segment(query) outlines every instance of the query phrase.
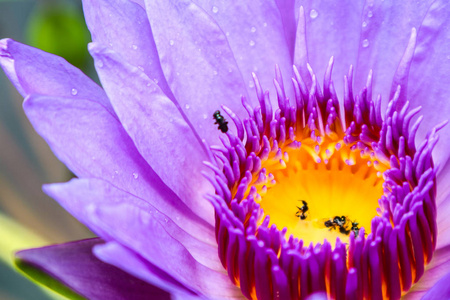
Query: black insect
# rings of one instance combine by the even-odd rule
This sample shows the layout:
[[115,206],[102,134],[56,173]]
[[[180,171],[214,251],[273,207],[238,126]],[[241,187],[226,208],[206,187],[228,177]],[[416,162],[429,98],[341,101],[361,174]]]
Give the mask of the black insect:
[[213,117],[216,122],[213,124],[218,124],[218,129],[219,129],[224,133],[226,133],[228,130],[228,123],[224,117],[221,114],[219,110],[218,109],[215,113],[214,111]]
[[306,201],[302,200],[301,200],[303,204],[301,207],[298,207],[297,205],[298,211],[296,212],[296,216],[300,218],[301,220],[305,220],[307,216],[306,213],[308,210],[309,209]]
[[360,230],[358,226],[360,224],[356,222],[352,222],[351,232],[352,230],[354,233],[355,238],[358,237],[359,233]]
[[339,230],[340,233],[348,235],[350,231],[349,229],[348,218],[344,216],[336,216],[332,219],[326,220],[323,225],[331,230]]

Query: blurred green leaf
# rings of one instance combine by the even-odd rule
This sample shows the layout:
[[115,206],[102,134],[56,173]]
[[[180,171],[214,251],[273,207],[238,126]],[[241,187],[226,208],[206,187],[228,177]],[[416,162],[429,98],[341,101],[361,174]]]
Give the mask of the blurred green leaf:
[[87,44],[90,40],[90,34],[85,24],[81,9],[78,9],[72,5],[64,2],[58,3],[52,3],[44,2],[37,5],[30,18],[26,31],[27,43],[43,50],[63,57],[72,64],[82,69],[86,68],[89,57],[87,49]]
[[85,298],[79,295],[69,288],[37,267],[29,263],[18,258],[16,258],[15,263],[17,267],[33,280],[68,298],[69,299],[83,300]]

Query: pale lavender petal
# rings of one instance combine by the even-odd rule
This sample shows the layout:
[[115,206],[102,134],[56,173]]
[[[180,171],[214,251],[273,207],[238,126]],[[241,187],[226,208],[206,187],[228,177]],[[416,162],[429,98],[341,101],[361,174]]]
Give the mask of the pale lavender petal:
[[191,289],[200,294],[219,299],[243,296],[239,289],[232,284],[225,272],[218,272],[208,268],[201,264],[192,257],[183,245],[167,233],[165,229],[165,224],[161,224],[159,221],[152,217],[152,214],[126,203],[121,203],[112,205],[102,205],[92,210],[91,214],[91,222],[96,226],[103,228],[106,232],[110,233],[112,238],[121,244],[135,251],[151,263],[162,269],[185,286],[190,286]]
[[168,86],[161,68],[158,55],[148,19],[144,8],[140,5],[127,0],[98,1],[88,0],[83,0],[84,13],[88,27],[91,32],[93,42],[97,42],[109,47],[120,54],[124,60],[133,65],[140,68],[148,77],[155,81],[168,97],[174,98]]
[[[225,34],[245,82],[248,95],[256,101],[252,71],[257,75],[264,90],[269,90],[272,102],[277,101],[273,80],[275,73],[275,66],[277,63],[285,77],[285,85],[288,95],[294,95],[290,92],[292,86],[289,79],[292,73],[293,55],[293,45],[295,30],[294,1],[267,1],[263,0],[249,1],[219,1],[195,0],[199,5],[214,19]],[[244,93],[244,90],[238,92]]]
[[176,107],[157,85],[138,68],[128,64],[112,50],[105,48],[101,45],[91,44],[89,49],[97,65],[102,64],[97,69],[102,84],[123,126],[133,140],[136,147],[140,153],[167,186],[189,207],[197,214],[210,223],[214,225],[214,215],[213,208],[203,195],[212,193],[212,186],[201,173],[208,171],[202,162],[208,159],[203,146]]
[[450,287],[449,283],[450,277],[450,272],[449,272],[444,276],[426,293],[422,299],[424,300],[445,299],[450,299]]
[[193,3],[187,0],[177,1],[162,1],[146,1],[148,15],[160,58],[162,68],[168,83],[176,98],[177,102],[200,136],[211,144],[219,143],[218,137],[221,133],[213,123],[212,115],[224,103],[242,118],[243,114],[240,102],[240,96],[246,93],[246,86],[224,33],[217,25],[203,10]]
[[[349,67],[351,64],[355,65],[358,53],[358,44],[361,27],[361,14],[363,3],[362,1],[345,0],[332,2],[324,1],[317,2],[309,1],[299,1],[304,8],[306,19],[306,37],[308,56],[310,64],[316,74],[325,74],[330,57],[335,56],[332,78],[338,95],[342,95],[343,91],[343,76],[348,73]],[[297,60],[296,64],[302,62]],[[297,39],[301,38],[297,35]]]
[[[102,178],[109,181],[113,185],[147,201],[164,213],[174,216],[193,216],[192,212],[158,177],[138,152],[116,116],[112,115],[101,105],[91,100],[41,96],[30,96],[25,100],[24,108],[27,115],[37,132],[44,138],[58,158],[79,177],[87,177]],[[181,218],[178,222],[182,223]]]
[[91,248],[104,242],[100,238],[95,239],[85,240],[40,248],[21,251],[16,254],[16,259],[22,264],[38,269],[54,278],[86,298],[91,299],[149,299],[149,298],[157,300],[170,299],[170,295],[166,292],[139,279],[130,275],[115,267],[109,264],[105,264],[94,256]]
[[95,246],[93,250],[94,255],[98,257],[101,260],[107,263],[115,266],[136,277],[171,293],[180,294],[187,297],[192,296],[194,292],[189,289],[189,287],[184,286],[177,281],[163,270],[160,269],[147,261],[138,254],[116,242],[109,242],[105,244]]
[[0,41],[0,62],[8,76],[21,94],[25,97],[31,94],[39,94],[53,96],[58,96],[75,99],[80,98],[90,99],[100,104],[113,114],[113,111],[104,91],[94,82],[79,70],[60,57],[43,51],[14,41],[10,39],[4,39]]
[[[199,222],[198,218],[191,218],[181,215],[174,211],[169,214],[164,214],[144,200],[116,188],[110,184],[100,179],[74,179],[67,183],[52,184],[44,186],[44,191],[56,200],[67,210],[80,221],[88,226],[94,231],[105,238],[108,238],[114,234],[92,221],[92,211],[98,208],[109,207],[126,203],[134,213],[129,215],[124,212],[124,223],[129,222],[129,219],[139,217],[140,209],[146,216],[149,214],[154,221],[164,225],[164,230],[168,232],[172,238],[184,245],[192,256],[198,261],[204,265],[215,270],[223,270],[217,255],[217,248],[213,229],[209,226]],[[137,229],[140,232],[132,231],[132,237],[145,236],[149,230],[146,225],[141,223],[142,227]],[[105,219],[105,223],[114,223],[118,221],[114,217],[108,220]],[[151,197],[161,197],[161,195],[155,194]],[[169,199],[160,199],[158,200],[162,202]],[[174,222],[178,222],[179,226]]]
[[[421,25],[418,29],[417,44],[416,49],[410,71],[409,82],[413,83],[408,85],[408,97],[412,107],[418,106],[422,106],[421,112],[424,116],[424,121],[417,134],[418,140],[422,140],[430,128],[445,120],[449,120],[450,112],[450,71],[450,53],[448,50],[450,46],[450,27],[448,24],[450,17],[450,2],[438,0],[433,3],[429,9]],[[446,125],[439,133],[440,139],[433,153],[433,156],[436,163],[443,167],[448,162],[450,153],[448,150],[450,147],[450,126]],[[445,170],[441,167],[441,172]]]

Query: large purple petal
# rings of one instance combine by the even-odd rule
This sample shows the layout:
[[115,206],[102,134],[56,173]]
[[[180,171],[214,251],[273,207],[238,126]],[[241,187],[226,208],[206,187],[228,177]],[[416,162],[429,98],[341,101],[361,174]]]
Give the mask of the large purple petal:
[[214,19],[225,34],[243,77],[249,95],[256,100],[252,72],[256,73],[263,88],[269,90],[272,101],[276,103],[276,95],[273,83],[275,66],[277,63],[287,80],[285,87],[290,91],[292,86],[289,79],[292,73],[294,37],[296,26],[293,5],[293,1],[267,1],[263,0],[251,1],[219,1],[195,0],[199,5]]
[[138,152],[116,116],[112,115],[99,104],[91,100],[64,98],[44,96],[29,96],[24,103],[25,112],[38,133],[45,139],[60,160],[79,177],[86,177],[103,178],[115,186],[147,201],[164,213],[179,218],[174,221],[182,225],[186,217],[193,216],[192,211],[183,203],[176,196],[158,177]]
[[[359,1],[346,0],[344,1],[299,1],[304,8],[306,20],[306,37],[308,56],[309,61],[315,73],[322,78],[325,73],[330,57],[334,56],[334,65],[332,78],[335,83],[335,88],[340,97],[343,92],[343,76],[348,73],[349,67],[352,63],[355,66],[359,47],[358,42],[361,29],[361,14],[363,2]],[[304,66],[297,55],[295,63],[300,66]],[[300,31],[295,39],[301,39]],[[297,44],[297,47],[304,46]],[[367,70],[364,76],[367,76]]]
[[89,0],[83,0],[84,13],[88,27],[91,32],[93,42],[97,42],[109,47],[121,55],[124,60],[133,65],[140,68],[148,77],[155,81],[168,97],[174,98],[168,86],[161,68],[158,55],[148,19],[144,8],[133,2],[126,0],[97,1]]
[[[181,217],[174,212],[168,215],[162,213],[142,199],[114,187],[105,181],[98,179],[74,179],[67,183],[53,184],[44,186],[44,191],[50,196],[54,198],[67,210],[83,223],[90,227],[94,231],[106,239],[114,234],[92,221],[92,212],[98,208],[120,205],[125,202],[133,213],[127,214],[123,210],[124,218],[123,222],[127,228],[127,222],[132,222],[128,219],[139,218],[139,211],[146,215],[150,215],[154,221],[164,225],[164,230],[168,232],[172,238],[184,245],[192,256],[201,263],[216,270],[223,270],[217,254],[217,248],[213,229],[208,226],[201,226],[196,219],[191,220],[184,215],[181,227],[174,222]],[[149,229],[143,222],[142,227],[131,231],[134,238],[141,236],[145,236]],[[104,223],[114,223],[118,221],[115,217],[109,220],[105,220]],[[155,195],[152,197],[157,197],[160,195]]]
[[359,28],[361,29],[361,34],[359,40],[359,49],[355,75],[355,85],[358,90],[365,85],[368,70],[373,69],[373,74],[374,94],[382,94],[385,104],[389,99],[392,81],[409,40],[412,28],[419,27],[428,8],[432,0],[426,1],[420,1],[411,6],[409,2],[398,1],[394,2],[390,1],[366,1],[363,10],[359,10],[360,18]]
[[93,254],[106,263],[111,264],[119,268],[136,277],[171,293],[173,298],[173,294],[181,294],[186,297],[194,296],[195,293],[188,287],[184,286],[169,275],[165,271],[160,269],[146,260],[138,254],[116,242],[108,242],[108,243],[94,246]]
[[220,132],[213,123],[212,115],[223,104],[227,105],[236,113],[242,117],[243,111],[240,102],[240,94],[246,94],[246,86],[227,40],[225,34],[209,16],[200,8],[190,1],[185,0],[179,1],[162,1],[146,1],[147,11],[160,59],[162,68],[168,83],[176,98],[177,102],[200,136],[211,144],[217,144]]
[[[93,247],[102,243],[102,239],[95,239],[85,240],[58,245],[21,251],[16,254],[16,262],[18,266],[26,272],[31,274],[30,270],[35,270],[46,273],[79,294],[89,299],[156,299],[170,299],[170,295],[166,292],[139,279],[130,275],[115,267],[109,264],[104,263],[94,256],[92,252]],[[49,279],[41,276],[36,280],[44,279],[43,284],[48,284],[50,288],[54,287]]]
[[450,287],[449,283],[450,277],[450,272],[449,272],[444,276],[426,293],[422,299],[424,300],[445,299],[450,299]]
[[162,269],[185,286],[189,286],[194,292],[214,298],[222,299],[242,296],[240,290],[233,285],[226,274],[225,270],[218,272],[206,267],[193,258],[186,248],[165,230],[165,223],[161,224],[161,222],[152,216],[152,214],[128,203],[122,203],[111,205],[103,205],[95,208],[90,212],[91,223],[109,233],[114,240],[138,253],[147,260],[158,268]]
[[[450,2],[443,0],[434,1],[429,9],[421,25],[418,29],[417,44],[416,49],[410,71],[408,90],[408,97],[412,107],[422,105],[422,112],[424,116],[424,121],[417,135],[421,141],[429,129],[433,126],[445,120],[449,120],[450,112],[450,71],[450,53],[448,50],[450,46],[450,27],[449,23],[450,15]],[[448,150],[450,146],[450,126],[447,126],[439,132],[440,140],[433,154],[435,161],[443,167],[448,161],[450,154]],[[448,172],[449,169],[441,168],[441,173]]]
[[176,107],[157,85],[138,68],[125,63],[122,58],[113,51],[96,44],[91,44],[89,49],[97,64],[102,66],[97,68],[100,79],[123,126],[133,140],[136,147],[144,158],[167,186],[175,192],[182,201],[196,213],[210,223],[214,224],[214,214],[212,206],[204,197],[205,194],[212,193],[212,186],[201,173],[208,171],[202,162],[208,159],[203,147]]
[[107,109],[109,112],[113,113],[112,108],[103,90],[94,82],[79,70],[60,57],[43,51],[14,41],[10,39],[4,39],[0,41],[0,64],[4,69],[7,75],[20,93],[25,97],[31,94],[39,94],[53,96],[60,96],[70,99],[82,98],[91,100],[97,102]]

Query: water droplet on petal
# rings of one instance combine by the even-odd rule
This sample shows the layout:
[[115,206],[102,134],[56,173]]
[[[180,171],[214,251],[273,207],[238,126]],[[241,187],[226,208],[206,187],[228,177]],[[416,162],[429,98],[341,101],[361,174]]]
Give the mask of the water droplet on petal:
[[218,75],[218,73],[215,69],[213,72],[214,75]]
[[251,31],[252,33],[256,32],[256,27],[252,26],[254,27],[251,27]]
[[139,175],[138,173],[134,173],[132,174],[134,179],[138,179]]
[[133,50],[137,50],[138,48],[138,46],[133,44],[132,47]]
[[255,43],[252,39],[249,43],[249,44],[252,48],[255,44]]
[[214,13],[218,13],[219,9],[217,6],[213,6],[212,8],[212,12]]
[[372,11],[368,11],[367,17],[368,16],[369,18],[373,17],[373,12]]
[[362,46],[365,48],[367,48],[369,45],[369,40],[368,39],[364,39],[362,42]]
[[263,24],[264,27],[267,27],[267,23],[265,21]]
[[190,109],[190,105],[188,104],[186,104],[185,107],[186,109]]
[[174,44],[174,40],[170,40],[169,43],[172,47]]
[[231,34],[228,32],[225,33],[227,37],[228,36]]
[[313,8],[310,12],[310,15],[311,19],[314,19],[318,17],[318,12],[314,9]]
[[254,83],[251,79],[251,81],[249,81],[249,88],[254,88]]
[[233,71],[232,68],[229,68],[228,71],[230,73],[234,72]]
[[137,66],[137,68],[143,72],[144,72],[144,68],[141,66]]
[[152,80],[157,84],[159,83],[158,79],[156,78]]
[[367,22],[364,21],[362,24],[362,27],[367,27]]
[[207,115],[205,114],[203,114],[203,118],[206,119],[207,119]]
[[102,60],[97,60],[95,63],[95,64],[98,68],[102,68],[103,66],[104,65]]
[[75,96],[75,94],[76,96],[78,92],[77,89],[73,88],[71,91],[71,94]]

